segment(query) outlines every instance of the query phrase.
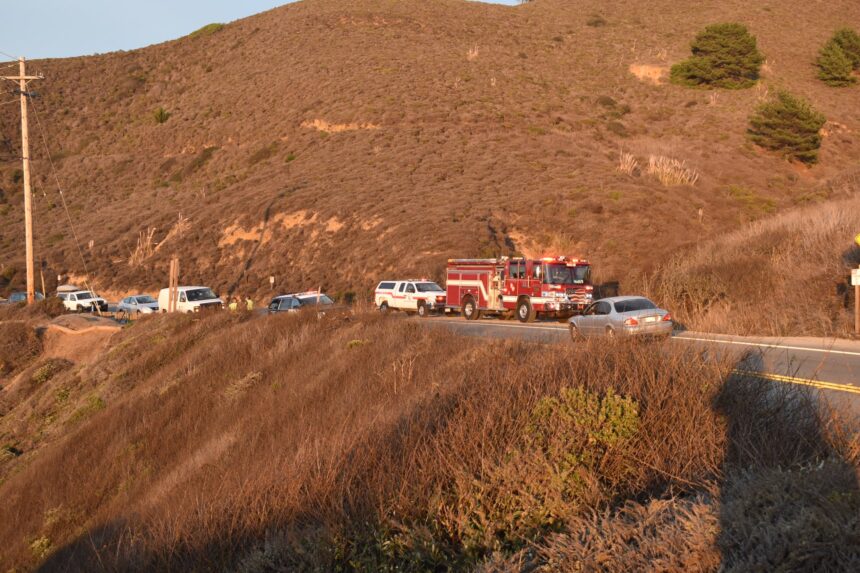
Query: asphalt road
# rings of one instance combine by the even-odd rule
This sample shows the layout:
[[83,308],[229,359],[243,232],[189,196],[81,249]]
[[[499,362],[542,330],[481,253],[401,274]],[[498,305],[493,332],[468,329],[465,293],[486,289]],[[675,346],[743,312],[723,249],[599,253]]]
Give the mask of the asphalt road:
[[[672,344],[712,347],[719,352],[728,352],[739,360],[737,370],[748,372],[756,376],[784,383],[799,384],[818,388],[837,403],[846,403],[860,411],[860,342],[834,339],[744,337],[684,332],[675,334],[671,339]],[[545,343],[565,342],[572,344],[565,322],[539,322],[527,324],[493,318],[469,321],[457,316],[421,319],[429,326],[447,328],[462,334],[492,338],[515,339]]]

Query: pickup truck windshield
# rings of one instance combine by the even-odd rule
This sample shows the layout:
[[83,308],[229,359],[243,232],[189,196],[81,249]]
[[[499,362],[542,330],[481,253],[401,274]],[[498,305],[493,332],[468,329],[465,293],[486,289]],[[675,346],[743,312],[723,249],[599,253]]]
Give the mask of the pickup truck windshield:
[[188,301],[193,302],[216,299],[217,295],[209,288],[202,288],[200,289],[195,289],[187,291],[186,294]]
[[440,286],[433,282],[424,282],[422,283],[415,283],[417,288],[417,292],[445,292]]
[[88,300],[96,298],[96,296],[91,292],[80,292],[78,293],[77,294],[77,300]]
[[590,278],[590,266],[578,266],[570,267],[566,265],[554,264],[547,264],[545,267],[545,280],[546,284],[584,284],[588,282]]

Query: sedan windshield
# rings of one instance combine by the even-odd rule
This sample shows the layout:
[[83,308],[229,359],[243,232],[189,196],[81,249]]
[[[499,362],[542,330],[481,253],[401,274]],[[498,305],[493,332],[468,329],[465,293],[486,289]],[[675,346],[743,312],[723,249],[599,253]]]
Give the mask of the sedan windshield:
[[299,301],[302,306],[312,306],[317,304],[324,305],[331,305],[335,303],[326,295],[320,295],[319,297],[315,296],[308,297],[304,298],[300,298]]
[[421,283],[416,283],[416,287],[419,292],[445,292],[440,286],[433,282],[423,282]]
[[652,310],[657,308],[655,304],[646,298],[636,298],[627,300],[617,301],[614,304],[615,308],[618,313],[622,313],[645,310]]
[[589,281],[590,277],[590,266],[571,266],[555,264],[545,265],[545,284],[583,284]]
[[146,296],[141,296],[135,297],[136,302],[140,304],[150,304],[158,302],[152,297],[148,295],[144,295]]
[[192,302],[215,299],[219,297],[209,288],[201,288],[187,291],[186,294],[187,299]]

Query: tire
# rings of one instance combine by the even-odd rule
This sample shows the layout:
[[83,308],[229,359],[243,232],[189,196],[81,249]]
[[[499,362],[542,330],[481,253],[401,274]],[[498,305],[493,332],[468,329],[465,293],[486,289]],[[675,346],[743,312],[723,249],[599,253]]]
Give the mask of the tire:
[[529,323],[534,321],[537,314],[529,300],[530,299],[524,298],[517,302],[516,314],[519,321],[523,323]]
[[417,307],[417,313],[419,317],[423,318],[427,318],[429,315],[429,310],[425,302],[419,300]]
[[81,314],[84,312],[84,308],[82,306],[78,305],[76,308],[76,312],[77,314]]
[[383,302],[379,307],[379,311],[383,314],[388,314],[390,311],[390,309],[387,302]]
[[570,337],[573,342],[578,342],[583,338],[578,328],[571,322],[569,326]]
[[615,331],[612,327],[608,326],[606,328],[606,334],[607,338],[611,339],[615,339],[617,335]]
[[469,296],[464,299],[462,306],[461,312],[463,317],[468,320],[477,320],[480,316],[480,312],[477,307],[476,303],[473,297]]

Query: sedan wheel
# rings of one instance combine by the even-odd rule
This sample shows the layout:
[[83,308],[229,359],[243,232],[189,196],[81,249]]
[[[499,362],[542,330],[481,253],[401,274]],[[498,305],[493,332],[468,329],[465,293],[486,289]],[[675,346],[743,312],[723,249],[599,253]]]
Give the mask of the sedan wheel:
[[570,336],[573,342],[577,342],[581,340],[582,336],[577,326],[570,322],[569,328]]

